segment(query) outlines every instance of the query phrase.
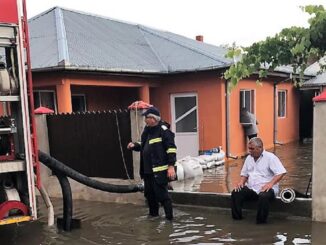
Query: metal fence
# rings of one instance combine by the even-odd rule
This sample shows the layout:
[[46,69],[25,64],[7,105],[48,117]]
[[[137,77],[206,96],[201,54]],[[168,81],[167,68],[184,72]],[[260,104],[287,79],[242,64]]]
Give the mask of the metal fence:
[[90,177],[117,178],[121,179],[134,178],[133,173],[132,153],[125,148],[131,139],[131,133],[130,118],[129,111],[119,111],[93,112],[51,115],[47,115],[47,121],[49,136],[50,153],[53,157],[81,173]]

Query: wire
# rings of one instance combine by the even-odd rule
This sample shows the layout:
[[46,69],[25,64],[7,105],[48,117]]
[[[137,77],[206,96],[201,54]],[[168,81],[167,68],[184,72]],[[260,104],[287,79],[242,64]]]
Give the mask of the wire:
[[116,123],[117,127],[118,136],[120,148],[121,153],[124,166],[125,171],[128,178],[131,183],[131,179],[128,172],[126,164],[124,155],[121,141],[121,137],[120,133],[119,124],[118,120],[117,111],[114,110],[115,115],[116,119]]
[[138,115],[138,106],[140,102],[138,101],[136,101],[135,104],[135,119],[136,123],[137,137],[137,141],[140,141],[140,132],[139,128]]

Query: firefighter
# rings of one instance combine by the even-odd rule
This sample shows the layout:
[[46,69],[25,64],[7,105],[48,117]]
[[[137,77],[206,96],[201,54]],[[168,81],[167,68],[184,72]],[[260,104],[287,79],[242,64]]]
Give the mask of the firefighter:
[[164,208],[166,220],[173,220],[173,214],[172,201],[168,191],[168,182],[175,179],[176,175],[174,166],[176,161],[176,146],[174,140],[174,133],[169,129],[170,125],[167,123],[161,120],[160,111],[155,107],[150,107],[142,114],[145,118],[146,125],[141,136],[141,142],[130,142],[126,148],[137,151],[140,151],[141,155],[140,166],[140,175],[144,182],[144,195],[147,200],[149,208],[149,216],[155,217],[159,215],[159,202]]

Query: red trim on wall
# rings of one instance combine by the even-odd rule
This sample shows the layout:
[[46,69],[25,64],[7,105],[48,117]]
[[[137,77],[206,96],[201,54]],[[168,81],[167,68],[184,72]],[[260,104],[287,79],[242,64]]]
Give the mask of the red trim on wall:
[[17,1],[15,0],[0,0],[0,22],[3,23],[11,23],[18,24],[18,18]]
[[326,91],[317,96],[313,98],[313,101],[316,102],[326,101]]

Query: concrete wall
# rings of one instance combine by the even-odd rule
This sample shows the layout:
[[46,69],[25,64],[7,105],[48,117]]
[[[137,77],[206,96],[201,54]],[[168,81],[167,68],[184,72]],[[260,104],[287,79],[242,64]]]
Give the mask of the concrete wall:
[[[117,194],[119,193],[109,193],[90,188],[75,181],[71,179],[69,179],[71,186],[72,191],[73,199],[80,199],[92,201],[115,202],[126,203],[143,204],[144,202],[143,193]],[[62,197],[61,188],[56,176],[52,175],[51,170],[42,164],[41,165],[41,178],[42,184],[48,192],[50,197]],[[36,117],[37,137],[39,149],[45,153],[49,153],[48,132],[45,115],[37,115]],[[103,178],[93,178],[106,183],[121,185],[137,184],[140,183],[139,178],[134,180],[105,179]],[[139,176],[137,169],[135,176]]]
[[325,124],[326,120],[326,101],[316,102],[314,108],[313,147],[313,167],[312,190],[312,212],[313,220],[316,221],[326,222],[326,187],[325,189],[326,181],[325,175],[326,171],[326,156],[325,152],[326,138],[326,128]]

